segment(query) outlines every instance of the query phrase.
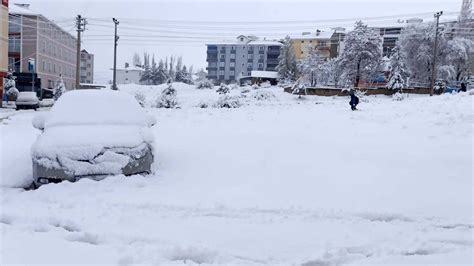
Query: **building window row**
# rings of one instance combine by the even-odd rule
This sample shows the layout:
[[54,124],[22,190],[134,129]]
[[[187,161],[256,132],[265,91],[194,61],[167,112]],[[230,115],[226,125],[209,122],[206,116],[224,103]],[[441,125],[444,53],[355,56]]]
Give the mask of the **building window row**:
[[56,57],[65,61],[73,63],[74,61],[74,53],[60,47],[52,43],[47,43],[46,41],[42,41],[41,48],[42,53],[50,55]]
[[43,60],[41,63],[41,71],[44,73],[57,74],[57,75],[61,74],[64,77],[74,78],[74,70],[72,67],[62,66],[53,62],[45,61]]

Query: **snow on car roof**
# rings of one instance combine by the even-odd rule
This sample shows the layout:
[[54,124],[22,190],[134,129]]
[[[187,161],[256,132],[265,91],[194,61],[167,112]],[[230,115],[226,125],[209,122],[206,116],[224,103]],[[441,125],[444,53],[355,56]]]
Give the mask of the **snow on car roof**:
[[69,125],[133,125],[144,126],[148,125],[147,116],[133,96],[124,92],[108,90],[76,90],[74,91],[69,91],[62,95],[52,108],[45,122],[45,128],[56,126]]

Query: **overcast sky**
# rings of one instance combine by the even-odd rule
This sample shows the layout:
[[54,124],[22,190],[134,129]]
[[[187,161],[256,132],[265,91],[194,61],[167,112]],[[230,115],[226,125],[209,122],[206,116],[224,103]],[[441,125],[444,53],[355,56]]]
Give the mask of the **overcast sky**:
[[119,1],[115,0],[105,1],[84,1],[14,0],[13,3],[30,3],[33,10],[41,13],[75,35],[74,27],[74,17],[79,14],[89,19],[82,46],[95,55],[95,82],[105,82],[111,78],[111,69],[113,62],[113,24],[111,18],[115,17],[120,21],[119,30],[118,66],[123,66],[125,62],[130,62],[134,53],[154,53],[157,59],[172,55],[182,56],[185,64],[194,65],[194,69],[206,67],[206,54],[205,43],[225,39],[233,38],[239,34],[251,34],[272,39],[282,37],[288,34],[299,34],[304,31],[313,31],[317,28],[329,30],[333,26],[351,27],[356,19],[361,19],[373,25],[396,22],[397,18],[422,17],[426,21],[434,19],[431,13],[442,10],[448,13],[445,17],[455,17],[461,6],[462,0],[364,0],[360,1],[338,0],[286,1],[137,1]]

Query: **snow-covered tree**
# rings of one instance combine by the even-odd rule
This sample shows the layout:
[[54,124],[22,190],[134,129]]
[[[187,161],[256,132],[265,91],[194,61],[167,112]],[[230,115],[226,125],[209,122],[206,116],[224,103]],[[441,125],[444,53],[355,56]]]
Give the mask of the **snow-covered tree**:
[[209,80],[204,78],[204,79],[197,81],[196,86],[197,89],[212,89],[214,88],[214,84]]
[[300,99],[304,96],[302,95],[307,95],[307,87],[302,83],[298,82],[294,87],[292,91],[292,94],[298,95],[298,98]]
[[141,58],[140,57],[138,53],[134,53],[132,61],[134,67],[135,66],[142,66]]
[[[410,81],[421,84],[426,86],[430,84],[431,80],[433,63],[433,53],[435,34],[435,23],[420,23],[410,25],[403,29],[398,41],[401,50],[406,56],[406,61],[407,69],[410,74]],[[445,34],[438,34],[437,74],[446,78],[449,76],[451,71],[449,66],[450,64],[447,59],[448,50],[448,40]]]
[[453,79],[457,81],[461,81],[469,75],[469,57],[474,51],[474,43],[472,40],[460,37],[456,37],[448,41],[448,48],[446,62],[452,66],[452,75],[450,79]]
[[201,68],[202,69],[199,69],[196,73],[197,78],[198,76],[197,81],[198,81],[206,79],[207,75],[207,72],[203,71],[205,70]]
[[153,76],[152,71],[149,60],[149,54],[145,53],[144,56],[143,70],[140,76],[140,82],[142,82],[148,85],[152,84],[152,78]]
[[62,77],[61,74],[57,80],[56,79],[55,85],[53,91],[53,96],[55,101],[57,101],[60,97],[66,90],[64,82]]
[[370,80],[380,69],[382,58],[382,38],[378,32],[374,29],[372,29],[360,21],[355,23],[355,28],[347,34],[344,41],[345,45],[344,50],[340,57],[340,66],[342,67],[343,73],[352,83],[354,87],[358,87],[361,80]]
[[146,98],[145,94],[141,91],[136,91],[134,95],[135,98],[139,104],[143,107],[144,107],[146,102]]
[[230,90],[229,86],[225,85],[227,84],[221,83],[219,88],[215,91],[219,94],[227,94],[231,91]]
[[321,74],[321,66],[323,62],[318,49],[313,47],[308,47],[307,56],[300,61],[298,65],[299,71],[303,78],[302,82],[309,85],[314,87],[316,85]]
[[298,77],[298,70],[296,58],[294,54],[293,48],[290,37],[288,35],[284,41],[282,47],[280,47],[280,53],[278,59],[278,64],[276,68],[279,74],[281,80],[295,81]]
[[406,82],[409,75],[406,65],[406,58],[403,52],[401,51],[399,46],[397,45],[392,51],[390,58],[390,73],[389,80],[386,87],[392,90],[399,91],[406,87]]
[[167,87],[162,91],[161,96],[158,100],[157,105],[158,108],[177,108],[178,106],[177,97],[177,93],[176,89],[175,89],[172,84],[170,79],[167,84]]
[[444,92],[446,88],[446,85],[444,81],[442,80],[436,80],[434,84],[434,85],[433,89],[435,93],[440,94]]

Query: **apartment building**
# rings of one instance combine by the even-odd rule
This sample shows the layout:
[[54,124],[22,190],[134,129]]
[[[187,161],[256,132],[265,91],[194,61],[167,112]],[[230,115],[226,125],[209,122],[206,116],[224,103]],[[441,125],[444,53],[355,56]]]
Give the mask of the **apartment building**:
[[1,100],[3,96],[3,78],[5,77],[8,70],[8,13],[8,0],[2,0],[0,7],[0,108],[2,104]]
[[81,51],[80,60],[80,83],[82,83],[93,84],[94,76],[93,77],[94,67],[94,55],[88,52],[84,49]]
[[300,35],[296,36],[290,36],[291,41],[294,53],[297,60],[300,60],[306,57],[311,48],[318,49],[319,53],[321,57],[326,59],[330,57],[330,53],[332,32],[327,32],[319,30],[315,30],[317,31],[313,33],[305,32]]
[[9,9],[10,19],[9,24],[8,65],[9,69],[15,72],[20,72],[27,73],[31,71],[28,68],[28,62],[29,58],[35,59],[35,67],[34,71],[41,80],[41,88],[53,88],[55,82],[61,75],[68,90],[74,88],[75,84],[76,54],[76,38],[42,15],[29,9],[29,5],[25,4],[12,4]]
[[239,35],[234,41],[211,43],[207,44],[207,59],[208,65],[206,69],[208,70],[207,78],[213,80],[217,83],[222,82],[229,83],[239,81],[239,78],[251,76],[251,71],[266,71],[273,72],[278,64],[278,58],[282,44],[277,41],[265,40],[261,40],[255,36],[249,36]]

